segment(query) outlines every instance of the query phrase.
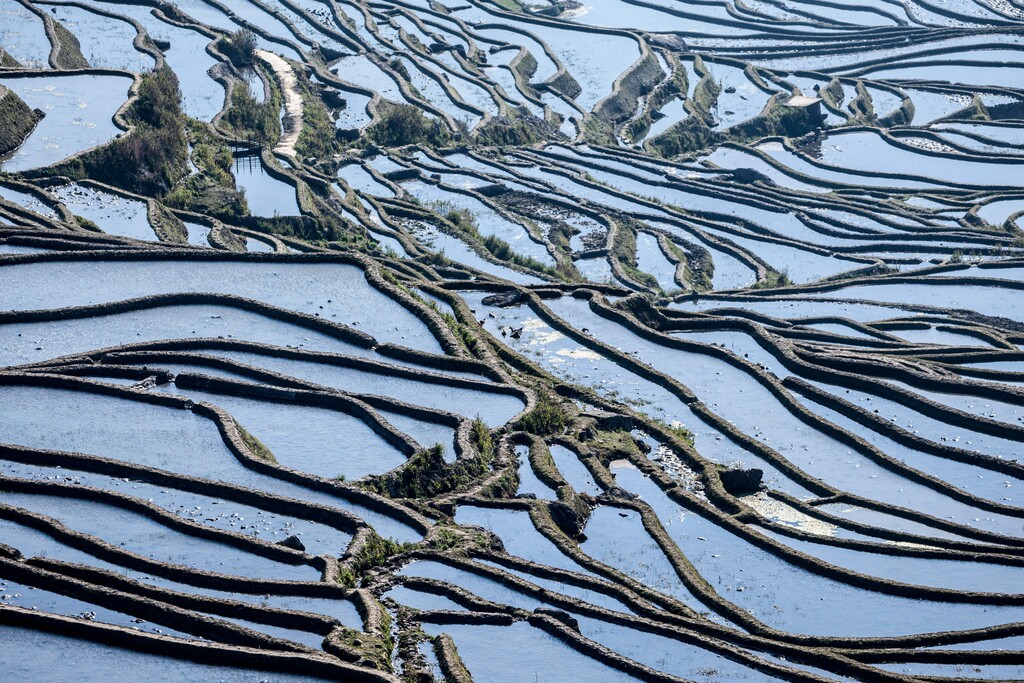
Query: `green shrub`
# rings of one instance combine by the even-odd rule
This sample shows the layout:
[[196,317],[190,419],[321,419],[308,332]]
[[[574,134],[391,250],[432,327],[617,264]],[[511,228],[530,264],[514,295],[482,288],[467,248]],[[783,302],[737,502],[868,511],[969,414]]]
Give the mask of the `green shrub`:
[[254,33],[248,29],[243,28],[221,40],[218,46],[221,52],[225,54],[234,65],[244,68],[254,66],[256,58],[257,39]]
[[400,543],[391,539],[385,539],[373,532],[348,565],[341,568],[338,581],[347,587],[355,586],[359,577],[367,571],[384,564],[391,558],[412,548],[413,544]]
[[769,270],[766,275],[765,279],[755,285],[754,289],[770,289],[790,286],[793,284],[786,271],[781,272],[773,270]]
[[486,124],[478,129],[476,136],[476,144],[487,146],[521,146],[534,144],[557,134],[557,130],[525,109],[518,108],[513,110],[510,116],[493,118]]
[[129,118],[138,124],[147,124],[157,128],[182,125],[185,117],[181,109],[182,98],[177,77],[167,65],[159,69],[143,75],[138,92],[138,98],[129,112]]
[[188,147],[185,134],[186,118],[181,109],[181,95],[177,78],[171,69],[165,66],[160,69],[143,75],[136,101],[127,113],[127,117],[135,126],[134,130],[82,158],[82,169],[87,176],[142,194],[159,196],[167,192],[187,171]]
[[253,137],[262,144],[268,144],[276,141],[280,134],[280,124],[279,115],[280,103],[278,98],[271,98],[263,102],[257,101],[247,83],[236,83],[232,91],[231,106],[225,114],[224,121],[233,128],[239,137]]
[[337,129],[327,109],[317,94],[312,91],[312,86],[306,81],[302,86],[303,112],[303,125],[295,147],[297,154],[306,159],[326,159],[341,151],[343,145],[337,134]]
[[494,450],[494,442],[490,430],[479,416],[472,421],[471,435],[471,439],[477,451],[481,458],[488,462],[493,458]]
[[419,451],[410,457],[407,463],[397,471],[364,480],[363,486],[371,491],[394,498],[431,498],[463,489],[475,478],[487,471],[489,458],[477,457],[460,459],[450,464],[444,461],[444,447],[436,443],[433,447]]
[[411,144],[428,144],[441,147],[450,141],[450,133],[441,120],[430,120],[416,106],[401,104],[391,107],[381,116],[380,120],[368,129],[367,134],[372,141],[383,146],[401,146]]
[[563,432],[569,421],[569,415],[563,406],[546,391],[539,391],[537,404],[533,410],[521,419],[520,425],[523,430],[541,436]]

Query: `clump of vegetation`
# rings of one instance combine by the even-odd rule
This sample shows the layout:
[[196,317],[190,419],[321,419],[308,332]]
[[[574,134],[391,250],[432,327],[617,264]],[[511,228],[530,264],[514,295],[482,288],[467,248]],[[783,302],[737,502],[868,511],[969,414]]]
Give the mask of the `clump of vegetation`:
[[306,81],[301,83],[303,104],[303,118],[302,129],[295,146],[297,154],[307,159],[325,159],[341,151],[343,145],[337,134],[337,129],[326,107],[318,95],[314,92],[310,83]]
[[229,36],[220,40],[218,44],[219,50],[236,66],[242,68],[252,67],[255,63],[256,59],[257,39],[255,34],[248,29],[242,28]]
[[403,60],[397,57],[394,57],[388,61],[388,66],[393,70],[399,73],[406,81],[410,81],[410,74]]
[[0,48],[0,67],[22,68],[22,65],[1,47]]
[[765,278],[754,286],[755,289],[768,289],[791,286],[793,284],[786,271],[781,272],[773,270],[769,270]]
[[429,120],[418,107],[406,104],[400,104],[389,107],[380,120],[367,130],[368,138],[379,145],[391,147],[413,144],[427,144],[435,146],[443,146],[449,142],[451,137],[450,133],[441,120]]
[[474,457],[463,458],[447,464],[444,460],[444,447],[438,443],[432,447],[419,451],[409,458],[405,466],[394,472],[364,480],[363,486],[369,490],[394,498],[430,498],[460,490],[487,471],[493,452],[493,447],[487,455],[481,453]]
[[472,421],[470,438],[480,457],[489,463],[493,457],[494,451],[494,442],[490,430],[479,416]]
[[520,421],[520,427],[525,431],[542,436],[559,433],[565,430],[571,418],[564,406],[548,392],[541,390],[538,394],[537,404],[534,409],[525,415]]
[[221,184],[233,185],[232,166],[234,162],[231,150],[200,124],[194,127],[195,134],[192,155],[192,161],[202,172],[208,175]]
[[481,238],[483,246],[494,256],[500,260],[541,272],[557,277],[562,278],[563,274],[555,268],[548,266],[533,258],[516,253],[508,242],[494,235],[490,235]]
[[642,413],[646,417],[659,425],[675,437],[692,447],[694,444],[695,435],[691,430],[681,423],[675,420],[671,425],[662,418],[652,416]]
[[192,121],[189,126],[189,134],[193,145],[191,158],[199,172],[188,177],[185,181],[178,184],[164,199],[164,203],[172,207],[194,211],[231,222],[249,214],[244,193],[237,191],[231,170],[234,162],[231,151],[220,139],[215,136],[206,124]]
[[454,330],[464,345],[473,355],[478,357],[480,356],[479,341],[469,328],[456,322]]
[[691,446],[694,446],[695,440],[694,442],[695,436],[692,430],[691,430],[680,423],[668,426],[669,431],[677,438]]
[[262,103],[256,99],[247,83],[236,83],[232,90],[231,105],[222,120],[234,130],[237,136],[243,138],[252,138],[262,144],[268,144],[277,140],[280,135],[279,113],[280,109],[280,96],[275,88],[272,96]]
[[691,116],[672,126],[665,132],[645,142],[644,147],[650,151],[664,157],[673,157],[681,154],[706,148],[718,140],[719,135],[704,122],[701,117]]
[[434,537],[430,542],[431,547],[438,550],[448,550],[457,546],[460,542],[462,538],[456,531],[446,528],[439,528]]
[[[0,155],[5,154],[19,147],[42,117],[42,115],[33,110],[12,91],[0,85]],[[0,49],[0,66],[7,66],[2,59],[5,54]]]
[[742,142],[751,142],[767,136],[777,135],[796,138],[819,128],[826,119],[819,110],[807,107],[794,107],[782,105],[786,98],[775,96],[763,112],[752,118],[732,126],[728,131],[730,140]]
[[94,222],[85,217],[75,214],[74,217],[76,223],[83,229],[98,233],[102,233],[104,231]]
[[129,117],[134,123],[160,128],[165,128],[183,124],[185,118],[181,108],[182,97],[177,77],[169,67],[165,66],[159,69],[143,75],[138,92],[138,98],[130,110]]
[[493,118],[486,124],[478,129],[475,137],[477,144],[487,146],[519,146],[535,144],[556,135],[556,129],[523,108],[513,109],[510,116]]
[[[473,333],[467,326],[463,325],[453,316],[450,313],[442,312],[441,317],[469,352],[475,356],[480,357],[479,341]],[[452,262],[442,254],[433,255],[431,260],[437,265],[444,265]],[[445,263],[438,262],[439,259]]]
[[60,22],[54,19],[52,23],[53,29],[60,48],[57,53],[57,68],[70,69],[88,68],[90,65],[81,52],[81,46],[77,37]]
[[254,456],[267,462],[276,463],[276,459],[271,450],[259,439],[246,430],[242,425],[236,422],[236,426],[242,441]]
[[375,533],[371,533],[366,542],[362,545],[354,556],[341,569],[338,581],[347,587],[354,587],[358,579],[367,571],[385,564],[390,558],[414,548],[414,544],[400,543],[392,539],[385,539]]
[[161,196],[170,190],[187,172],[188,147],[185,132],[186,118],[181,108],[182,98],[177,77],[169,67],[165,66],[142,76],[137,99],[127,113],[127,118],[136,127],[132,132],[77,160],[76,176],[94,178],[131,191],[152,196]]
[[380,671],[393,671],[391,656],[394,646],[390,631],[391,627],[391,618],[386,610],[381,610],[380,632],[368,633],[360,630],[342,626],[333,630],[324,645],[326,651],[346,661],[374,668]]

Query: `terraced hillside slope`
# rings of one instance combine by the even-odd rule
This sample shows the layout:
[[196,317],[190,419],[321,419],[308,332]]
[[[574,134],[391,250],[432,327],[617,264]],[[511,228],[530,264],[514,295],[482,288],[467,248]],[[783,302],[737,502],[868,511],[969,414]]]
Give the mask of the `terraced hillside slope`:
[[1024,679],[1024,7],[1020,0],[602,0],[529,4],[507,0],[0,0],[0,680],[7,681],[539,681],[984,681]]

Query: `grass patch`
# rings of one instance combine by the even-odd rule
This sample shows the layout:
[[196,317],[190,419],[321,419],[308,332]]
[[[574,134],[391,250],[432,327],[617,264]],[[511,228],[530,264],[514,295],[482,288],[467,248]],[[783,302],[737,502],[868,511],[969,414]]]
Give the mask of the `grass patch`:
[[249,432],[240,424],[236,421],[235,423],[242,441],[254,456],[265,461],[273,463],[278,463],[271,450],[256,437]]
[[411,144],[428,144],[434,146],[443,146],[449,143],[451,136],[449,131],[439,119],[429,120],[418,107],[406,104],[399,104],[389,107],[382,115],[379,121],[367,130],[367,135],[371,141],[386,147],[393,147]]
[[192,161],[199,171],[177,185],[164,199],[164,203],[172,207],[194,211],[232,223],[249,214],[245,194],[236,189],[232,168],[234,161],[231,151],[212,131],[207,125],[196,121],[190,121],[189,134],[192,144]]
[[[42,117],[31,108],[12,91],[0,85],[0,155],[5,154],[18,148],[31,132]],[[0,66],[5,65],[0,61]]]
[[326,159],[340,152],[344,145],[338,137],[336,127],[325,105],[301,71],[297,72],[303,103],[303,118],[302,129],[295,146],[296,153],[306,159]]
[[440,443],[414,454],[403,467],[394,472],[364,480],[363,486],[369,490],[393,498],[421,499],[439,496],[463,489],[476,478],[487,472],[493,455],[493,446],[488,454],[480,453],[473,457],[460,459],[450,463],[444,462],[444,448]]
[[262,145],[272,144],[280,137],[281,131],[279,113],[281,105],[280,92],[276,87],[271,89],[271,97],[263,102],[258,102],[247,83],[235,83],[232,90],[231,105],[222,119],[238,138],[255,140]]
[[785,270],[781,272],[773,270],[769,270],[764,279],[754,285],[753,289],[771,289],[791,286],[793,284]]
[[541,390],[538,394],[538,401],[534,409],[520,419],[520,427],[525,431],[541,436],[559,433],[563,432],[569,423],[570,419],[569,413],[562,404],[555,399],[547,391]]
[[367,541],[341,570],[339,577],[339,582],[346,587],[354,587],[359,579],[366,571],[381,566],[393,557],[414,548],[416,544],[406,543],[400,543],[392,539],[383,538],[375,533],[371,533]]

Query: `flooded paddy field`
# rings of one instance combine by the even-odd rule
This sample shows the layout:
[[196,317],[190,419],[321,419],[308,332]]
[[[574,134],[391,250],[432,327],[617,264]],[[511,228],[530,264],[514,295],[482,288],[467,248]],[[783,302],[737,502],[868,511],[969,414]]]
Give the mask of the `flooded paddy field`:
[[369,682],[981,681],[1024,680],[1024,6],[1012,0],[702,3],[335,0],[171,0],[154,4],[101,0],[0,0],[0,680],[364,681]]

